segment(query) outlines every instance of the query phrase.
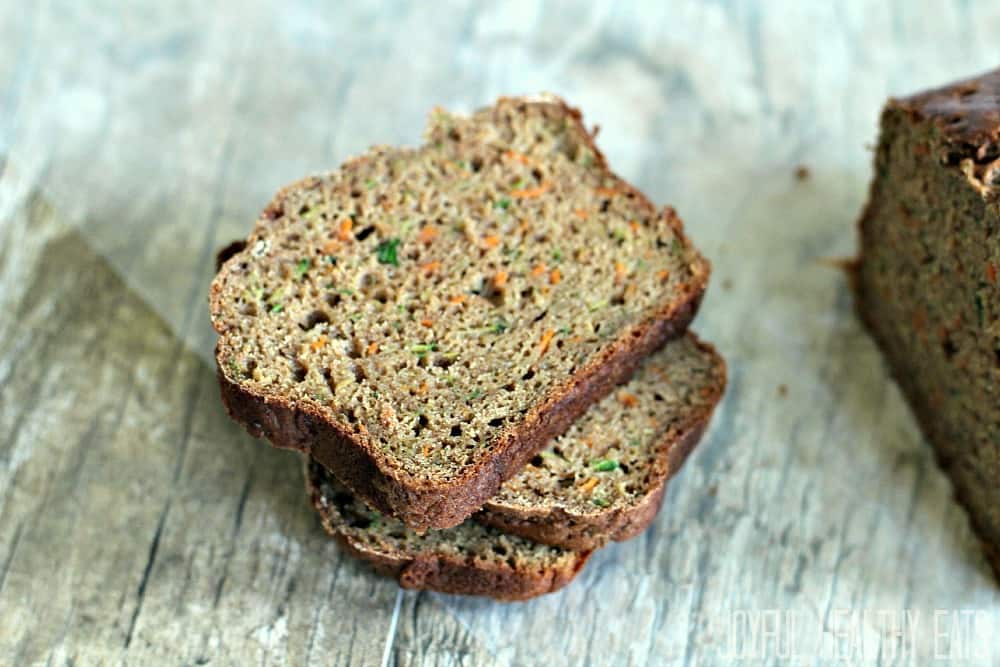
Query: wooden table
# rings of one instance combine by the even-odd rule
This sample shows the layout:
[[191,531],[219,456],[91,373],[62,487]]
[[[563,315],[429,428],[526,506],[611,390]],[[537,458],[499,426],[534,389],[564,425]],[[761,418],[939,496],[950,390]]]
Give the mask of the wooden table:
[[[855,219],[864,198],[879,107],[885,98],[1000,64],[1000,6],[986,1],[535,3],[442,2],[425,11],[401,2],[321,8],[306,2],[5,2],[0,10],[0,553],[0,665],[729,664],[773,664],[794,650],[793,664],[827,664],[845,650],[862,664],[923,665],[943,650],[941,664],[999,664],[1000,599],[968,526],[871,343],[855,322],[843,276],[830,259],[853,253]],[[518,606],[406,591],[343,555],[321,531],[304,497],[298,459],[251,439],[223,415],[214,378],[205,300],[214,249],[244,232],[274,189],[305,174],[332,167],[373,143],[414,143],[433,104],[468,110],[501,94],[543,90],[563,94],[603,127],[600,140],[615,168],[661,203],[673,203],[714,265],[714,280],[696,327],[730,359],[731,385],[713,427],[668,494],[662,514],[645,536],[598,552],[579,580],[560,593]],[[943,645],[935,630],[954,633]]]

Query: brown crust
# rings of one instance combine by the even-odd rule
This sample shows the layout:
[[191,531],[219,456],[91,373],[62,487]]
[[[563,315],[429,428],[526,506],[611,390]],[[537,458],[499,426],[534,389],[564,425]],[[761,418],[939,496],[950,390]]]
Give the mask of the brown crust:
[[647,528],[659,511],[668,481],[679,469],[700,440],[725,389],[726,383],[726,369],[724,361],[711,344],[698,341],[699,346],[713,355],[720,366],[720,381],[711,388],[713,392],[705,406],[682,424],[664,433],[657,446],[659,457],[652,470],[648,493],[637,504],[624,508],[616,508],[593,514],[577,514],[560,506],[540,508],[536,511],[523,511],[488,501],[474,518],[484,524],[543,543],[574,550],[599,548],[611,541],[624,541],[637,535]]
[[376,551],[353,541],[332,525],[323,509],[319,491],[313,484],[307,470],[306,484],[311,503],[317,511],[324,529],[340,543],[351,555],[369,562],[381,574],[395,578],[401,587],[409,589],[426,590],[452,594],[486,596],[503,601],[522,601],[559,590],[572,580],[580,572],[590,555],[590,551],[580,551],[570,567],[531,572],[521,571],[487,562],[475,561],[471,563],[456,559],[446,554],[438,554],[415,558]]
[[959,81],[905,98],[890,101],[890,106],[895,106],[907,112],[916,119],[930,119],[938,125],[949,142],[962,149],[966,156],[978,161],[997,159],[1000,152],[1000,69],[995,69],[975,77]]
[[[547,399],[528,412],[519,427],[508,429],[488,454],[466,473],[444,484],[415,479],[385,463],[367,442],[340,423],[332,420],[316,405],[251,391],[228,378],[218,363],[222,337],[215,351],[223,401],[230,416],[244,425],[253,436],[267,438],[274,446],[307,452],[373,508],[398,518],[418,531],[456,526],[478,509],[549,440],[563,433],[585,410],[631,376],[643,358],[685,331],[699,308],[711,269],[707,260],[696,255],[693,280],[684,291],[607,346],[601,354],[552,391]],[[282,188],[261,215],[265,218],[274,217],[288,193],[299,188],[316,187],[320,181],[312,176]],[[665,207],[660,218],[679,235],[685,248],[692,247],[673,208]],[[603,156],[582,124],[580,112],[562,102],[569,115],[590,138],[588,147],[606,169]],[[221,287],[214,281],[209,296],[212,313],[220,310]],[[627,185],[652,209],[652,205],[639,191]],[[220,334],[219,323],[212,320]]]

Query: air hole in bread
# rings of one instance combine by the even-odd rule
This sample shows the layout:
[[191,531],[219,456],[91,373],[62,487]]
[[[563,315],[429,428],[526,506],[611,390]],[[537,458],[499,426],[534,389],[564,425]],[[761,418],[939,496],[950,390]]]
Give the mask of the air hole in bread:
[[308,368],[296,359],[292,361],[292,370],[294,379],[296,383],[300,383],[304,381],[308,372]]
[[530,465],[537,468],[543,466],[543,457],[540,455],[535,455],[530,461]]
[[504,421],[503,417],[492,418],[487,424],[492,427],[498,427],[502,425]]
[[450,435],[454,437],[459,437],[462,433],[462,429],[460,424],[456,424],[451,427]]
[[308,316],[304,320],[299,323],[299,327],[307,331],[312,329],[320,324],[326,324],[330,322],[329,316],[323,311],[318,309],[310,312]]
[[524,381],[530,380],[535,377],[535,371],[534,369],[530,369],[522,375],[522,380],[526,380]]
[[425,414],[421,413],[418,417],[417,421],[413,428],[413,434],[418,437],[424,429],[430,424],[429,420]]
[[365,227],[358,231],[355,235],[355,239],[360,242],[366,239],[375,231],[375,227],[371,225]]
[[332,293],[328,293],[325,298],[327,304],[332,308],[336,308],[342,301],[342,296],[338,293],[334,292]]

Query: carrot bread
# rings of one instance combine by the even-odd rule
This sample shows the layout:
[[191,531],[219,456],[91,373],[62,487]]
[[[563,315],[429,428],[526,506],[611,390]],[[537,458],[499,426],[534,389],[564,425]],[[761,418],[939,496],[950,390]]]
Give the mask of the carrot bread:
[[556,98],[505,99],[468,117],[435,110],[420,149],[377,148],[326,176],[305,179],[282,190],[265,209],[242,250],[235,249],[211,285],[211,319],[220,336],[216,353],[224,402],[233,417],[277,446],[309,452],[365,503],[420,530],[455,526],[476,511],[553,437],[559,435],[592,404],[630,376],[641,359],[684,330],[695,313],[708,277],[708,264],[690,244],[673,209],[656,210],[646,197],[611,173],[576,111]]
[[469,520],[456,527],[419,535],[400,521],[383,515],[367,507],[350,491],[334,479],[324,467],[311,460],[307,464],[307,484],[309,495],[325,529],[336,538],[354,555],[375,565],[376,569],[397,579],[404,588],[431,590],[446,593],[487,596],[502,600],[523,600],[557,590],[574,578],[586,562],[590,552],[567,550],[535,543],[521,537],[511,536]]
[[868,203],[860,222],[861,252],[854,273],[858,310],[881,348],[893,372],[969,514],[996,572],[1000,574],[1000,341],[1000,155],[1000,69],[980,77],[888,103],[882,115],[880,140],[875,158],[875,176]]
[[698,441],[727,383],[725,364],[713,348],[688,333],[646,360],[630,382],[595,405],[500,489],[476,516],[480,522],[544,543],[575,549],[595,549],[612,540],[624,540],[635,536],[650,524],[659,509],[669,477],[675,473]]

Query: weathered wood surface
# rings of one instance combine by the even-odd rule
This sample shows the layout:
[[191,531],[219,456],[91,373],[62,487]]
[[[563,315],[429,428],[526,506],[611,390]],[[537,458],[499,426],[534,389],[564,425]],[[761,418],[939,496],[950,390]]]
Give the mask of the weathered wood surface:
[[[864,197],[878,109],[883,98],[1000,64],[1000,8],[989,2],[701,3],[444,3],[430,12],[399,3],[320,7],[308,2],[6,3],[0,9],[0,505],[0,664],[444,664],[727,664],[734,648],[757,664],[780,663],[781,646],[756,647],[748,631],[728,625],[743,612],[790,610],[798,664],[830,664],[838,646],[861,664],[923,665],[935,656],[933,610],[981,612],[966,641],[947,646],[940,664],[996,664],[1000,659],[1000,598],[961,513],[870,342],[854,322],[842,275],[823,259],[852,253],[854,220]],[[406,592],[342,555],[322,533],[304,500],[297,458],[253,441],[225,418],[215,388],[205,302],[213,249],[243,232],[274,189],[307,173],[331,167],[372,143],[415,142],[431,105],[469,109],[500,94],[542,90],[561,92],[604,127],[600,141],[614,166],[659,201],[674,203],[715,266],[713,286],[696,325],[731,361],[731,386],[710,433],[669,492],[661,517],[645,536],[598,553],[578,581],[559,594],[519,606]],[[864,621],[864,646],[835,638],[862,610],[919,613],[902,646],[887,623]]]

